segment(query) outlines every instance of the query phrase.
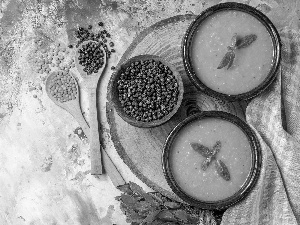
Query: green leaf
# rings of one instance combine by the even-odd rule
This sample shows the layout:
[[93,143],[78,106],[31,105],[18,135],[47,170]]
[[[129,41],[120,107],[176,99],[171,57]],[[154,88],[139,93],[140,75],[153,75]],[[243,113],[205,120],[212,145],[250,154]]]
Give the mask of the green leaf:
[[120,207],[122,211],[126,216],[126,221],[129,223],[136,222],[141,223],[145,217],[141,216],[131,208],[125,205],[123,205]]
[[152,224],[150,225],[154,224],[152,222],[156,219],[158,214],[159,214],[161,210],[154,210],[156,211],[151,211],[143,221],[142,224]]
[[127,193],[125,194],[132,195],[133,193],[131,189],[130,190],[130,185],[127,183],[123,185],[120,185],[116,188],[118,189],[122,192]]
[[140,186],[135,183],[130,181],[129,183],[130,187],[133,192],[133,193],[138,194],[142,196],[143,196],[143,195],[145,192]]
[[170,209],[179,209],[181,205],[180,204],[176,202],[172,202],[168,201],[169,202],[165,202],[164,205],[165,206]]
[[160,219],[167,222],[176,222],[177,220],[170,210],[163,210],[156,216]]
[[121,201],[121,196],[117,196],[116,195],[115,200],[120,201]]
[[133,192],[134,193],[144,198],[144,199],[150,203],[154,206],[158,206],[159,204],[153,199],[151,195],[147,194],[140,186],[133,182],[129,182],[130,186],[130,187]]
[[151,225],[165,225],[163,221],[158,220],[154,220],[156,221],[153,221]]
[[176,216],[175,217],[179,219],[185,223],[188,222],[188,216],[187,212],[181,209],[175,211],[172,213]]
[[257,39],[257,35],[253,34],[249,34],[251,35],[246,35],[246,36],[237,41],[236,45],[237,49],[245,48],[249,46]]
[[162,198],[164,198],[160,193],[156,192],[149,192],[148,194],[159,204],[163,205],[164,201],[164,199]]
[[146,201],[141,201],[137,203],[136,206],[136,210],[140,212],[143,212],[151,210],[153,208],[151,204],[152,203],[150,203]]
[[228,65],[227,69],[228,69],[232,66],[235,56],[235,55],[234,51],[228,51],[222,59],[220,63],[217,68],[218,69],[224,68],[224,67]]
[[137,203],[137,200],[133,197],[129,195],[123,194],[121,196],[121,200],[124,204],[128,205],[132,205]]

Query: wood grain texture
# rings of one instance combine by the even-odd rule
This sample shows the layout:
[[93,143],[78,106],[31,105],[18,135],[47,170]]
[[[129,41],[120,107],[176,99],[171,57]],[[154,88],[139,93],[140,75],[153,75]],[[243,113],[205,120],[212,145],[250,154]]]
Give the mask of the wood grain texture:
[[185,92],[181,106],[176,114],[166,123],[158,127],[152,128],[139,128],[131,126],[118,116],[112,105],[109,94],[107,97],[107,116],[113,143],[118,153],[125,163],[132,171],[138,177],[151,188],[175,200],[181,201],[170,189],[164,177],[161,157],[164,144],[169,132],[181,121],[187,116],[187,109],[191,103],[196,103],[200,110],[219,110],[226,111],[239,116],[243,118],[244,113],[240,103],[230,103],[205,95],[197,90],[190,81],[185,72],[181,56],[181,43],[186,29],[195,17],[195,15],[182,15],[166,19],[157,23],[146,29],[138,35],[121,58],[118,66],[131,57],[142,54],[147,54],[158,55],[174,66],[182,77]]

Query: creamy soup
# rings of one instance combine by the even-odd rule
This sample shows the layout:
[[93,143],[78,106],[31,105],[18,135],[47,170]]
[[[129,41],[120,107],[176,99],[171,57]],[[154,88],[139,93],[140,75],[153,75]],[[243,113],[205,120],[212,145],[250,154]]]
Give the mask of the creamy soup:
[[[198,28],[193,38],[191,54],[192,65],[197,76],[205,85],[213,90],[221,93],[234,95],[244,93],[252,90],[265,80],[273,64],[273,43],[270,35],[265,26],[259,20],[247,13],[235,10],[227,10],[218,12],[208,17]],[[231,45],[231,40],[235,33],[239,39],[247,35],[254,34],[258,37],[252,44],[247,47],[235,50],[235,58],[232,66],[228,69],[225,67],[221,69],[217,69],[222,59],[228,50],[227,47]]]
[[[193,121],[180,130],[175,139],[171,147],[170,158],[170,164],[172,173],[176,181],[183,191],[190,196],[203,201],[215,201],[224,199],[229,197],[236,193],[244,184],[250,172],[252,163],[252,159],[251,147],[247,137],[241,129],[232,123],[222,119],[210,118]],[[215,145],[217,141],[221,141],[221,148],[206,170],[202,170],[201,166],[205,158],[191,147],[191,143],[200,143],[205,146],[211,148]],[[230,174],[230,180],[226,180],[220,176],[217,172],[215,165],[215,160],[221,160],[226,166]]]

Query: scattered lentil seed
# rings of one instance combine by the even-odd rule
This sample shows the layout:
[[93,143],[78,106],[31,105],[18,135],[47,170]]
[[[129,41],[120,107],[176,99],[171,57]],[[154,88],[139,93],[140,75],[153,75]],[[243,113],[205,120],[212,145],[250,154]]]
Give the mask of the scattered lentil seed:
[[98,25],[102,27],[104,25],[103,22],[99,22]]
[[112,65],[111,70],[115,70],[115,66],[113,66]]

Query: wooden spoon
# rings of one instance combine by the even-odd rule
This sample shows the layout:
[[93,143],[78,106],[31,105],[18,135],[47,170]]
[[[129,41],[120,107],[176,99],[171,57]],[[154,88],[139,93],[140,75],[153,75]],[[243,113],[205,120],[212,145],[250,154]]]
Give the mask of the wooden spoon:
[[[46,88],[46,92],[48,96],[54,103],[68,112],[74,117],[81,127],[88,138],[90,141],[90,128],[83,116],[82,113],[80,104],[79,99],[79,91],[78,84],[74,76],[70,73],[70,74],[73,78],[75,80],[77,91],[76,99],[65,102],[60,102],[58,101],[51,95],[50,90],[50,83],[53,78],[54,74],[55,73],[51,73],[47,78],[45,86]],[[126,183],[124,179],[118,170],[105,150],[104,148],[103,151],[103,157],[104,167],[110,178],[113,184],[117,187]]]
[[[75,60],[76,66],[81,75],[84,80],[85,85],[88,90],[89,96],[90,118],[90,132],[91,140],[90,138],[91,158],[91,174],[98,175],[102,174],[102,161],[101,156],[102,148],[100,144],[98,124],[97,105],[97,90],[98,82],[106,67],[107,59],[106,53],[102,46],[101,47],[104,54],[104,62],[103,67],[99,69],[97,73],[93,73],[89,75],[83,71],[84,67],[79,64],[79,53],[80,52],[76,51]],[[78,50],[82,48],[82,46],[86,44],[92,42],[99,44],[93,41],[85,41],[77,48]]]

